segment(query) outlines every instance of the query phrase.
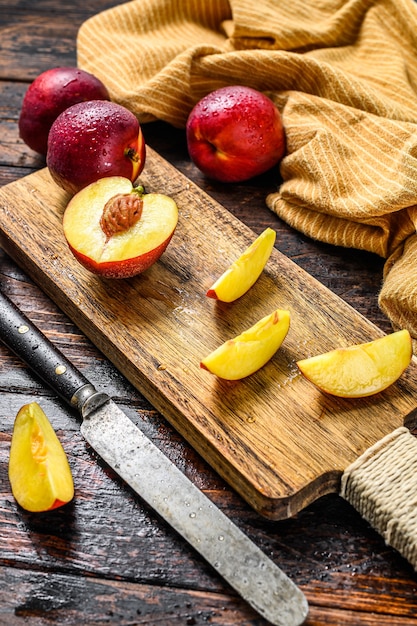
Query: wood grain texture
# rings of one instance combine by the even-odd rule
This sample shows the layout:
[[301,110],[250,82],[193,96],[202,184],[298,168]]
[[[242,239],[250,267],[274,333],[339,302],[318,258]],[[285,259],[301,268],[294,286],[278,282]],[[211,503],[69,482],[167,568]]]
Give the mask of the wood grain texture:
[[[139,585],[124,581],[107,580],[94,577],[83,579],[63,573],[55,577],[53,584],[49,575],[41,572],[33,572],[29,578],[24,572],[10,568],[0,568],[2,615],[10,626],[20,625],[23,620],[29,620],[32,626],[40,625],[45,623],[41,616],[46,612],[53,624],[101,624],[116,623],[120,626],[168,624],[175,626],[193,626],[205,624],[212,626],[250,626],[263,624],[252,610],[248,611],[242,601],[215,591],[210,593],[182,588],[173,589],[147,584]],[[364,626],[411,626],[416,623],[412,615],[385,616],[375,605],[376,612],[368,613],[365,598],[362,611],[355,613],[346,608],[346,596],[341,593],[333,601],[340,603],[334,614],[339,624],[350,626],[357,624]],[[326,618],[326,608],[313,605],[308,618],[308,626],[322,626],[329,623]],[[321,591],[318,586],[317,593]]]
[[[298,359],[339,347],[370,340],[383,334],[375,326],[275,249],[265,271],[251,291],[230,306],[206,298],[205,292],[219,274],[253,241],[255,234],[150,148],[141,181],[148,191],[167,192],[176,200],[180,213],[179,225],[170,246],[159,262],[143,275],[127,281],[106,281],[87,272],[74,260],[63,238],[61,220],[68,196],[53,183],[46,168],[0,190],[1,245],[35,280],[144,396],[259,513],[275,520],[291,516],[323,494],[338,490],[340,474],[361,452],[400,425],[415,403],[416,367],[414,361],[399,382],[377,396],[353,401],[324,396],[300,375],[295,364]],[[245,380],[232,383],[220,380],[199,368],[200,359],[224,341],[235,336],[278,307],[291,310],[291,329],[281,349],[263,369]]]

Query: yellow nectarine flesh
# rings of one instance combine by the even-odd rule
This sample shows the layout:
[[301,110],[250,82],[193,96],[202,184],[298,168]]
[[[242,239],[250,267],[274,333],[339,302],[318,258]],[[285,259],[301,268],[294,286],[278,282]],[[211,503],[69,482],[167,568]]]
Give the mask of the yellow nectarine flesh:
[[386,389],[397,380],[408,366],[412,357],[412,344],[409,332],[405,329],[390,334],[369,342],[335,350],[298,361],[297,364],[303,375],[320,389],[329,394],[341,397],[352,398],[370,396]]
[[260,276],[270,256],[275,243],[276,235],[275,231],[268,227],[243,253],[238,259],[234,261],[226,271],[221,275],[207,292],[206,296],[225,302],[231,302],[237,299],[243,295],[250,289]]
[[220,378],[228,380],[239,380],[252,374],[265,365],[272,357],[281,345],[288,332],[290,324],[290,313],[286,310],[277,309],[272,313],[258,321],[255,325],[233,339],[228,340],[212,352],[200,362],[200,366]]
[[63,220],[63,231],[69,246],[75,257],[90,271],[108,278],[128,278],[142,272],[156,262],[165,250],[170,241],[178,222],[178,209],[174,200],[167,195],[155,193],[145,193],[143,189],[134,187],[129,179],[122,177],[108,177],[91,184],[74,195],[65,209]]
[[33,402],[22,407],[16,417],[12,437],[8,472],[13,495],[20,506],[26,510],[33,512],[40,512],[54,509],[70,501],[74,494],[74,487],[70,467],[65,453],[59,440],[48,419],[39,404]]

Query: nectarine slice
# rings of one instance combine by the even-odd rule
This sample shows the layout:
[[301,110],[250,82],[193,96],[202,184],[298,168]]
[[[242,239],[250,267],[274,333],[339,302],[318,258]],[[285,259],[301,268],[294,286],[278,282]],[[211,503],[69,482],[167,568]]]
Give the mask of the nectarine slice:
[[278,309],[269,315],[261,319],[253,326],[238,336],[225,342],[201,361],[200,366],[220,378],[228,380],[239,380],[252,374],[265,365],[272,357],[281,345],[287,334],[290,324],[290,311]]
[[275,243],[276,235],[275,231],[268,227],[242,254],[238,259],[234,261],[226,271],[221,275],[207,292],[206,296],[225,302],[231,302],[237,299],[243,295],[250,289],[260,276],[270,256]]
[[304,376],[323,391],[332,395],[349,398],[355,398],[369,396],[384,390],[396,381],[408,366],[412,357],[412,344],[409,332],[404,329],[369,342],[335,350],[298,361],[297,365]]
[[70,467],[64,450],[48,419],[39,404],[33,402],[22,407],[16,417],[12,437],[8,470],[13,496],[21,507],[32,512],[41,512],[56,508],[70,501],[74,494],[74,487]]
[[178,222],[178,209],[174,200],[167,195],[156,193],[145,193],[142,187],[134,187],[129,179],[122,177],[107,177],[90,184],[72,197],[65,210],[63,220],[64,234],[71,251],[79,262],[92,272],[107,278],[129,278],[146,270],[158,260],[170,242]]

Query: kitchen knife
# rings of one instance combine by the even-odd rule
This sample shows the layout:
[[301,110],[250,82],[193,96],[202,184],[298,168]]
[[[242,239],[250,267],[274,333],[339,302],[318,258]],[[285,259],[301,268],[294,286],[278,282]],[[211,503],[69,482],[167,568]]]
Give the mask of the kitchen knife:
[[213,568],[263,617],[273,624],[280,626],[296,626],[303,623],[308,613],[308,605],[304,594],[274,563],[160,451],[105,393],[98,391],[78,370],[4,294],[0,292],[0,339],[68,404],[78,410],[82,417],[81,432],[89,444],[132,489],[209,562]]

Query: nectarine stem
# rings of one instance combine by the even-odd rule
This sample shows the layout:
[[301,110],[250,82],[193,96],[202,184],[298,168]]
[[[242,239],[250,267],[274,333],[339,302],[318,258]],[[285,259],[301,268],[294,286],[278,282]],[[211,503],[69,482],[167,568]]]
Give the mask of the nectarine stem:
[[124,155],[132,161],[136,163],[137,162],[139,162],[140,158],[139,154],[138,153],[133,147],[130,147],[126,149],[125,148]]

